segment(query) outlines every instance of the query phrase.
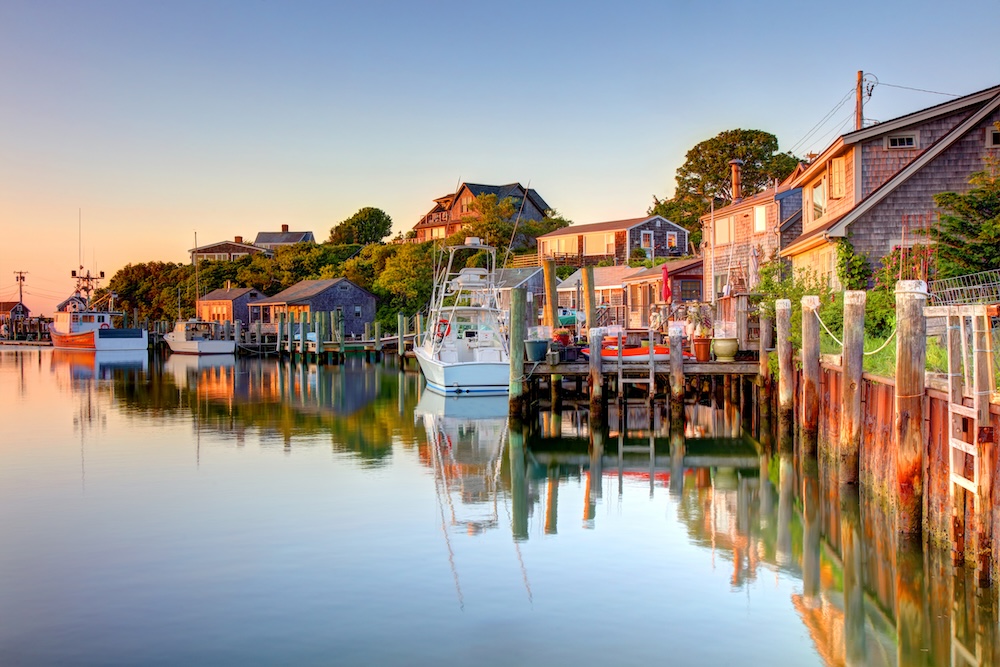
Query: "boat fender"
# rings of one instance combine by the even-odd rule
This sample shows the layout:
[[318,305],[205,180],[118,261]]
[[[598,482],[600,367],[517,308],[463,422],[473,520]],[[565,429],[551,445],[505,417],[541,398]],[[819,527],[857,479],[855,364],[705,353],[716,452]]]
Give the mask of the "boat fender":
[[107,323],[102,323],[100,326],[101,329],[109,329],[110,327],[111,326]]
[[446,319],[440,319],[437,324],[436,331],[436,337],[441,340],[449,334],[451,329],[450,325],[450,321]]

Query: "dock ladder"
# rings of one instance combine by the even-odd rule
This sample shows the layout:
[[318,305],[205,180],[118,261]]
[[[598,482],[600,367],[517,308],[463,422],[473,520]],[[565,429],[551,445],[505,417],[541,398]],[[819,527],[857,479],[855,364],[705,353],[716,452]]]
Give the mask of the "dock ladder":
[[[992,562],[991,548],[992,538],[991,523],[987,514],[991,512],[992,498],[992,446],[994,436],[989,413],[990,397],[994,387],[991,321],[998,313],[998,306],[976,305],[932,306],[925,311],[928,316],[945,316],[947,323],[948,364],[948,398],[949,492],[952,508],[951,536],[953,562],[958,563],[966,559],[967,521],[973,521],[969,547],[975,560],[980,585],[989,585]],[[971,407],[964,402],[967,398],[971,399]],[[967,516],[970,503],[973,511]]]
[[623,405],[626,401],[626,388],[628,384],[649,384],[649,394],[648,403],[652,404],[655,393],[655,367],[654,332],[650,329],[648,338],[649,344],[648,362],[625,362],[622,355],[624,339],[622,333],[618,332],[617,348],[618,399]]

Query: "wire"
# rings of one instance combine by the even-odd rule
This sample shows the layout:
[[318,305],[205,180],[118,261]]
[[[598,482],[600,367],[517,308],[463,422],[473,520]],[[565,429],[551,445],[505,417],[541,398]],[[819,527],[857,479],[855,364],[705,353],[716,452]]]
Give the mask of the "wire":
[[949,93],[918,88],[887,83],[878,81],[876,77],[876,81],[875,85],[880,85],[895,88],[931,94],[953,97],[961,97],[960,94]]
[[821,127],[849,100],[856,90],[852,87],[840,101],[809,130],[807,134],[789,148],[789,151],[793,153]]

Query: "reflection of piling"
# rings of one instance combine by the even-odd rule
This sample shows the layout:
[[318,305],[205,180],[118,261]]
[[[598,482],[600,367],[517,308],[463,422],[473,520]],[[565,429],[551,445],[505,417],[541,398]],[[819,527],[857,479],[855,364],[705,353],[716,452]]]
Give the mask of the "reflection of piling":
[[922,436],[926,351],[926,321],[923,312],[927,297],[924,281],[899,281],[896,286],[897,356],[896,367],[895,434],[897,446],[896,467],[898,494],[898,531],[905,534],[916,534],[921,531],[922,495],[922,459],[923,449]]
[[819,504],[820,500],[819,495],[818,465],[816,459],[807,458],[802,462],[803,548],[802,566],[803,576],[803,593],[805,597],[815,600],[820,596],[820,564],[821,526]]
[[670,495],[679,496],[683,495],[684,473],[684,460],[686,445],[684,430],[684,410],[683,403],[673,402],[670,407],[671,414],[670,419],[670,445],[671,467],[669,489]]
[[[896,540],[895,564],[896,622],[898,665],[936,664],[929,659],[927,651],[931,634],[927,616],[925,612],[927,596],[923,552],[919,541],[900,535]],[[991,660],[979,664],[995,664]]]
[[603,459],[605,447],[605,425],[591,412],[589,425],[590,437],[590,463],[587,475],[585,494],[585,503],[583,520],[585,528],[593,528],[596,511],[597,500],[602,496]]
[[866,291],[847,291],[844,295],[843,351],[842,364],[843,369],[839,442],[839,480],[841,484],[858,483],[859,471],[859,453],[861,437],[861,388],[863,367]]
[[776,320],[777,350],[779,365],[779,386],[778,391],[779,415],[782,419],[787,417],[790,424],[793,407],[793,388],[794,384],[792,360],[791,331],[790,321],[791,317],[791,302],[787,299],[778,299],[776,303]]
[[519,417],[525,414],[524,382],[523,380],[525,353],[525,341],[527,330],[525,313],[526,307],[526,289],[518,287],[511,290],[511,307],[509,327],[509,343],[510,369],[509,392],[509,414],[513,417]]
[[791,521],[793,511],[794,471],[794,464],[792,455],[788,453],[782,453],[779,459],[779,488],[778,521],[776,536],[776,562],[781,566],[790,565],[792,556]]
[[557,534],[558,484],[559,486],[558,470],[550,470],[547,477],[547,493],[546,506],[545,525],[544,530],[545,534],[553,535]]
[[512,533],[515,540],[526,540],[528,536],[528,495],[523,426],[519,419],[511,418],[508,433],[508,454],[511,472],[512,526]]
[[840,492],[841,540],[843,571],[844,603],[844,632],[846,665],[860,665],[865,663],[866,648],[862,550],[862,541],[858,492],[855,487],[842,487]]
[[[803,381],[801,422],[805,443],[810,440],[809,436],[814,436],[818,433],[819,405],[820,365],[819,359],[820,345],[818,312],[820,303],[818,296],[804,296],[801,301],[802,319],[802,377]],[[813,449],[805,452],[812,454]]]

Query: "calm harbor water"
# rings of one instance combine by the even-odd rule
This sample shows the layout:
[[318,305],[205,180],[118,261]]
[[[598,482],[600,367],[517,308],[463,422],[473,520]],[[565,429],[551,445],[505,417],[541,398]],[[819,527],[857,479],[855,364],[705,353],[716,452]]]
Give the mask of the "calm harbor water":
[[341,367],[292,366],[273,360],[102,355],[44,350],[0,350],[0,538],[0,665],[716,665],[957,665],[996,664],[996,601],[992,591],[979,596],[970,576],[952,570],[945,556],[894,542],[878,509],[837,493],[818,465],[763,447],[734,406],[707,400],[687,406],[685,431],[672,433],[667,415],[629,407],[623,420],[612,410],[610,431],[594,435],[604,451],[594,451],[585,411],[567,404],[559,414],[544,413],[516,434],[506,423],[506,399],[445,399],[424,389],[419,372],[353,359]]

